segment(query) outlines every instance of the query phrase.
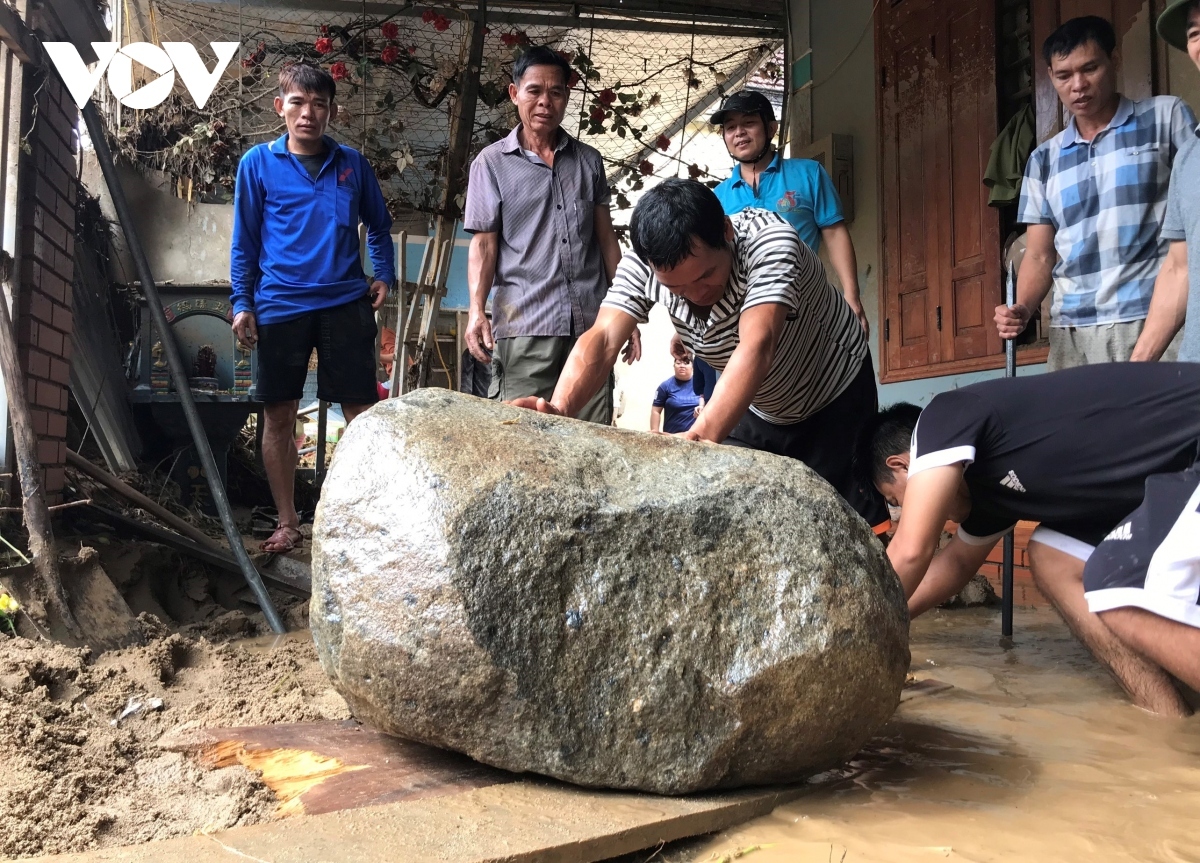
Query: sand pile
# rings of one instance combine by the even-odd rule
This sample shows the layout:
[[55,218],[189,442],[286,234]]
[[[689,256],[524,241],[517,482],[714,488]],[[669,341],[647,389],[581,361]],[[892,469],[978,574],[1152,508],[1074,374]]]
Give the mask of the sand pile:
[[[88,650],[17,638],[0,638],[0,854],[2,859],[143,842],[270,819],[277,801],[253,773],[240,766],[211,771],[199,767],[180,754],[164,752],[155,744],[164,733],[190,727],[250,725],[347,718],[350,713],[321,670],[311,641],[291,640],[268,651],[257,645],[212,641],[215,632],[247,628],[228,618],[205,634],[172,634],[152,615],[139,617],[148,639],[147,645],[91,657]],[[113,725],[132,699],[144,706]]]

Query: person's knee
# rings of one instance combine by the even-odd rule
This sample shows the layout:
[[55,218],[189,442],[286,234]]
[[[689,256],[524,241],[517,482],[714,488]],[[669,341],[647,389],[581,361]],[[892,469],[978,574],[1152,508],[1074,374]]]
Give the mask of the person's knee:
[[269,403],[264,406],[264,433],[270,433],[274,432],[279,433],[285,431],[290,436],[293,431],[299,404],[297,400]]

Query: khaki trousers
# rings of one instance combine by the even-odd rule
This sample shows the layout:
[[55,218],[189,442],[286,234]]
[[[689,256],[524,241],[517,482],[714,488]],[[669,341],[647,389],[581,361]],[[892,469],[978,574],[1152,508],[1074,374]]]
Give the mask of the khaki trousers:
[[[515,337],[496,340],[491,369],[492,377],[488,398],[504,401],[530,396],[538,396],[549,400],[552,396],[560,374],[576,341],[574,337]],[[610,374],[609,379],[579,413],[577,418],[604,425],[612,425],[614,377]]]

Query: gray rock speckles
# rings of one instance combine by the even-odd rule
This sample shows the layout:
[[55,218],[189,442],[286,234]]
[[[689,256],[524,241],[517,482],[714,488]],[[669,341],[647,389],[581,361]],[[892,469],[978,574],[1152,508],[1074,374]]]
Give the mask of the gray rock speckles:
[[314,533],[312,629],[324,667],[359,719],[397,735],[455,750],[506,770],[538,772],[581,784],[675,793],[797,779],[848,759],[895,710],[908,666],[907,615],[900,585],[868,527],[827,484],[800,463],[742,449],[708,446],[551,417],[430,388],[379,405],[355,421],[340,444],[324,488]]

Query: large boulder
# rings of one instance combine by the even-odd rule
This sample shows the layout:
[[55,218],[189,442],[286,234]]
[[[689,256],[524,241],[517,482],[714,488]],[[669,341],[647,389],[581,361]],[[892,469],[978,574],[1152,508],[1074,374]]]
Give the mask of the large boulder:
[[324,485],[314,533],[311,627],[322,664],[358,719],[395,735],[458,751],[498,768],[541,773],[580,784],[673,793],[796,780],[850,758],[895,710],[909,663],[907,613],[901,585],[868,526],[826,483],[801,463],[744,449],[707,445],[547,416],[439,389],[427,389],[378,405],[354,421],[341,442]]

